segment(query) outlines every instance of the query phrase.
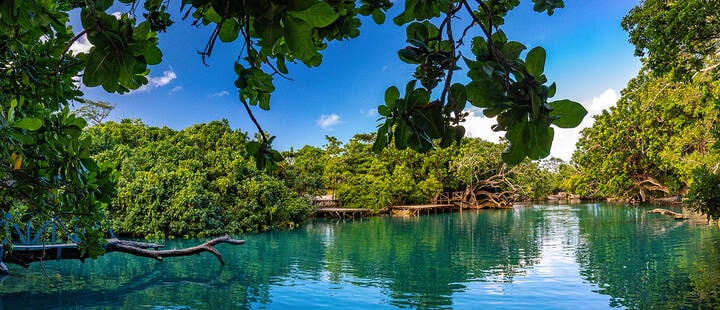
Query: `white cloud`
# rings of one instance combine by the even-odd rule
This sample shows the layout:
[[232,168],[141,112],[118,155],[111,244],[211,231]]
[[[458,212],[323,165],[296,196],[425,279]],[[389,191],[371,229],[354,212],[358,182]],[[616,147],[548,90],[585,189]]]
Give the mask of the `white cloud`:
[[496,123],[495,119],[484,116],[481,110],[477,108],[473,108],[468,111],[470,114],[463,125],[466,129],[466,136],[470,137],[479,138],[487,141],[496,142],[500,142],[500,137],[504,137],[504,132],[496,132],[491,129],[491,126]]
[[373,118],[378,116],[377,108],[369,108],[368,110],[362,111],[361,112],[364,116],[369,117],[373,117]]
[[[618,92],[612,89],[608,89],[601,94],[595,97],[589,102],[580,102],[589,112],[577,128],[567,129],[554,127],[555,134],[551,151],[551,156],[560,158],[566,161],[570,160],[573,152],[575,151],[575,145],[580,137],[580,131],[591,126],[594,122],[594,116],[602,113],[602,111],[614,106],[619,98]],[[488,141],[499,142],[500,138],[504,136],[505,132],[498,132],[492,131],[491,126],[497,123],[494,118],[486,118],[478,108],[469,109],[470,114],[466,119],[464,126],[466,129],[466,136],[471,137],[481,138]]]
[[229,92],[225,90],[221,91],[211,94],[213,95],[210,96],[215,97],[223,97],[229,95]]
[[335,114],[330,114],[328,115],[324,114],[320,116],[320,117],[316,122],[319,127],[323,129],[328,130],[332,129],[333,126],[339,123],[341,119],[339,115]]
[[177,78],[177,75],[172,71],[168,70],[163,72],[163,76],[159,77],[150,77],[149,80],[149,84],[153,85],[155,87],[160,87],[164,86],[168,84],[173,80]]
[[70,50],[74,53],[72,54],[84,53],[88,53],[93,46],[88,40],[86,35],[83,35],[71,45]]
[[158,77],[148,76],[148,84],[142,86],[136,90],[129,93],[130,94],[141,92],[145,92],[150,90],[156,88],[162,87],[172,82],[177,76],[174,72],[170,70],[164,71],[162,76]]
[[183,90],[183,87],[181,86],[177,86],[173,87],[170,91],[170,93],[173,93]]
[[568,162],[571,158],[572,154],[575,150],[575,145],[580,137],[580,132],[584,129],[592,126],[595,120],[594,116],[602,113],[602,111],[614,106],[619,98],[618,92],[612,89],[608,89],[598,96],[594,97],[591,102],[582,102],[583,106],[588,110],[588,113],[578,127],[570,129],[555,128],[555,135],[552,147],[551,156],[558,157]]

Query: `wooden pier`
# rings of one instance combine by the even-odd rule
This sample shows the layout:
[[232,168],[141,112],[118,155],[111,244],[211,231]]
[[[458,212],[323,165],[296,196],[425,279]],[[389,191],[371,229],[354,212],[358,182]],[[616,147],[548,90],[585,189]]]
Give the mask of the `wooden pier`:
[[368,216],[372,214],[372,210],[365,208],[317,208],[315,212],[316,216],[326,217],[341,218],[339,219],[346,218],[350,218],[363,217]]

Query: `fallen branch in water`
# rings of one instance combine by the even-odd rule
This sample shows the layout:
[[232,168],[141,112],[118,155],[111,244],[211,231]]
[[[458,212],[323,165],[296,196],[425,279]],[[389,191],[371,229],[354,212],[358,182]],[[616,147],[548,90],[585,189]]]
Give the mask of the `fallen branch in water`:
[[[221,264],[225,265],[222,255],[214,246],[223,243],[235,245],[243,244],[246,241],[229,238],[231,237],[226,235],[205,242],[199,245],[182,249],[162,250],[156,250],[164,245],[114,239],[108,239],[105,248],[105,253],[116,252],[126,253],[131,255],[152,258],[162,261],[166,257],[188,256],[205,252],[209,252],[215,255]],[[76,244],[63,244],[57,245],[16,246],[14,250],[3,257],[2,261],[6,263],[13,263],[27,268],[31,263],[55,259],[78,259],[82,261],[88,257],[82,254]]]
[[669,210],[660,208],[658,208],[648,211],[648,213],[659,213],[664,215],[668,215],[678,220],[687,219],[687,216],[686,216],[681,213],[674,212]]

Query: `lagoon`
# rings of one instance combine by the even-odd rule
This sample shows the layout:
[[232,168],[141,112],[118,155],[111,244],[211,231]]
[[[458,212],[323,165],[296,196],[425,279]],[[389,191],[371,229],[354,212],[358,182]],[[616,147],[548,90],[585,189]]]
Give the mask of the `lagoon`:
[[[223,268],[211,254],[167,259],[163,262],[114,252],[83,263],[76,261],[50,261],[25,268],[11,266],[11,275],[0,279],[0,309],[84,308],[88,307],[172,309],[306,309],[315,308],[378,309],[407,308],[504,309],[712,308],[720,305],[720,228],[698,219],[679,221],[663,215],[646,213],[654,207],[598,203],[568,205],[527,205],[509,209],[469,211],[409,217],[386,216],[351,220],[316,219],[299,229],[245,235],[246,244],[238,246],[218,245],[227,263]],[[167,243],[168,247],[190,246],[202,240],[174,240]]]

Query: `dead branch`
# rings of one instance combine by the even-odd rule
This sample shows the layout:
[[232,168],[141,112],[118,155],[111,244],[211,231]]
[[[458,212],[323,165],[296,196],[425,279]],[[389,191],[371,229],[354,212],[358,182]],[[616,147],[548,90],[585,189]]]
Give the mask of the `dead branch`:
[[[159,250],[163,245],[152,243],[146,243],[115,239],[108,239],[105,248],[105,253],[116,252],[126,253],[131,255],[157,259],[159,262],[167,257],[188,256],[205,252],[209,252],[215,255],[219,261],[221,265],[225,265],[222,255],[214,246],[224,243],[235,245],[244,244],[244,240],[232,239],[230,236],[226,235],[205,242],[199,245],[187,248],[167,250]],[[76,244],[66,244],[62,245],[32,246],[24,248],[21,246],[16,246],[14,251],[8,253],[3,257],[3,261],[7,263],[13,263],[25,267],[29,267],[30,263],[54,259],[78,259],[82,261],[88,257],[80,251]]]
[[674,219],[681,220],[689,218],[681,213],[674,212],[669,210],[660,208],[657,208],[652,210],[648,211],[648,213],[659,213],[664,215],[668,215],[674,218]]

